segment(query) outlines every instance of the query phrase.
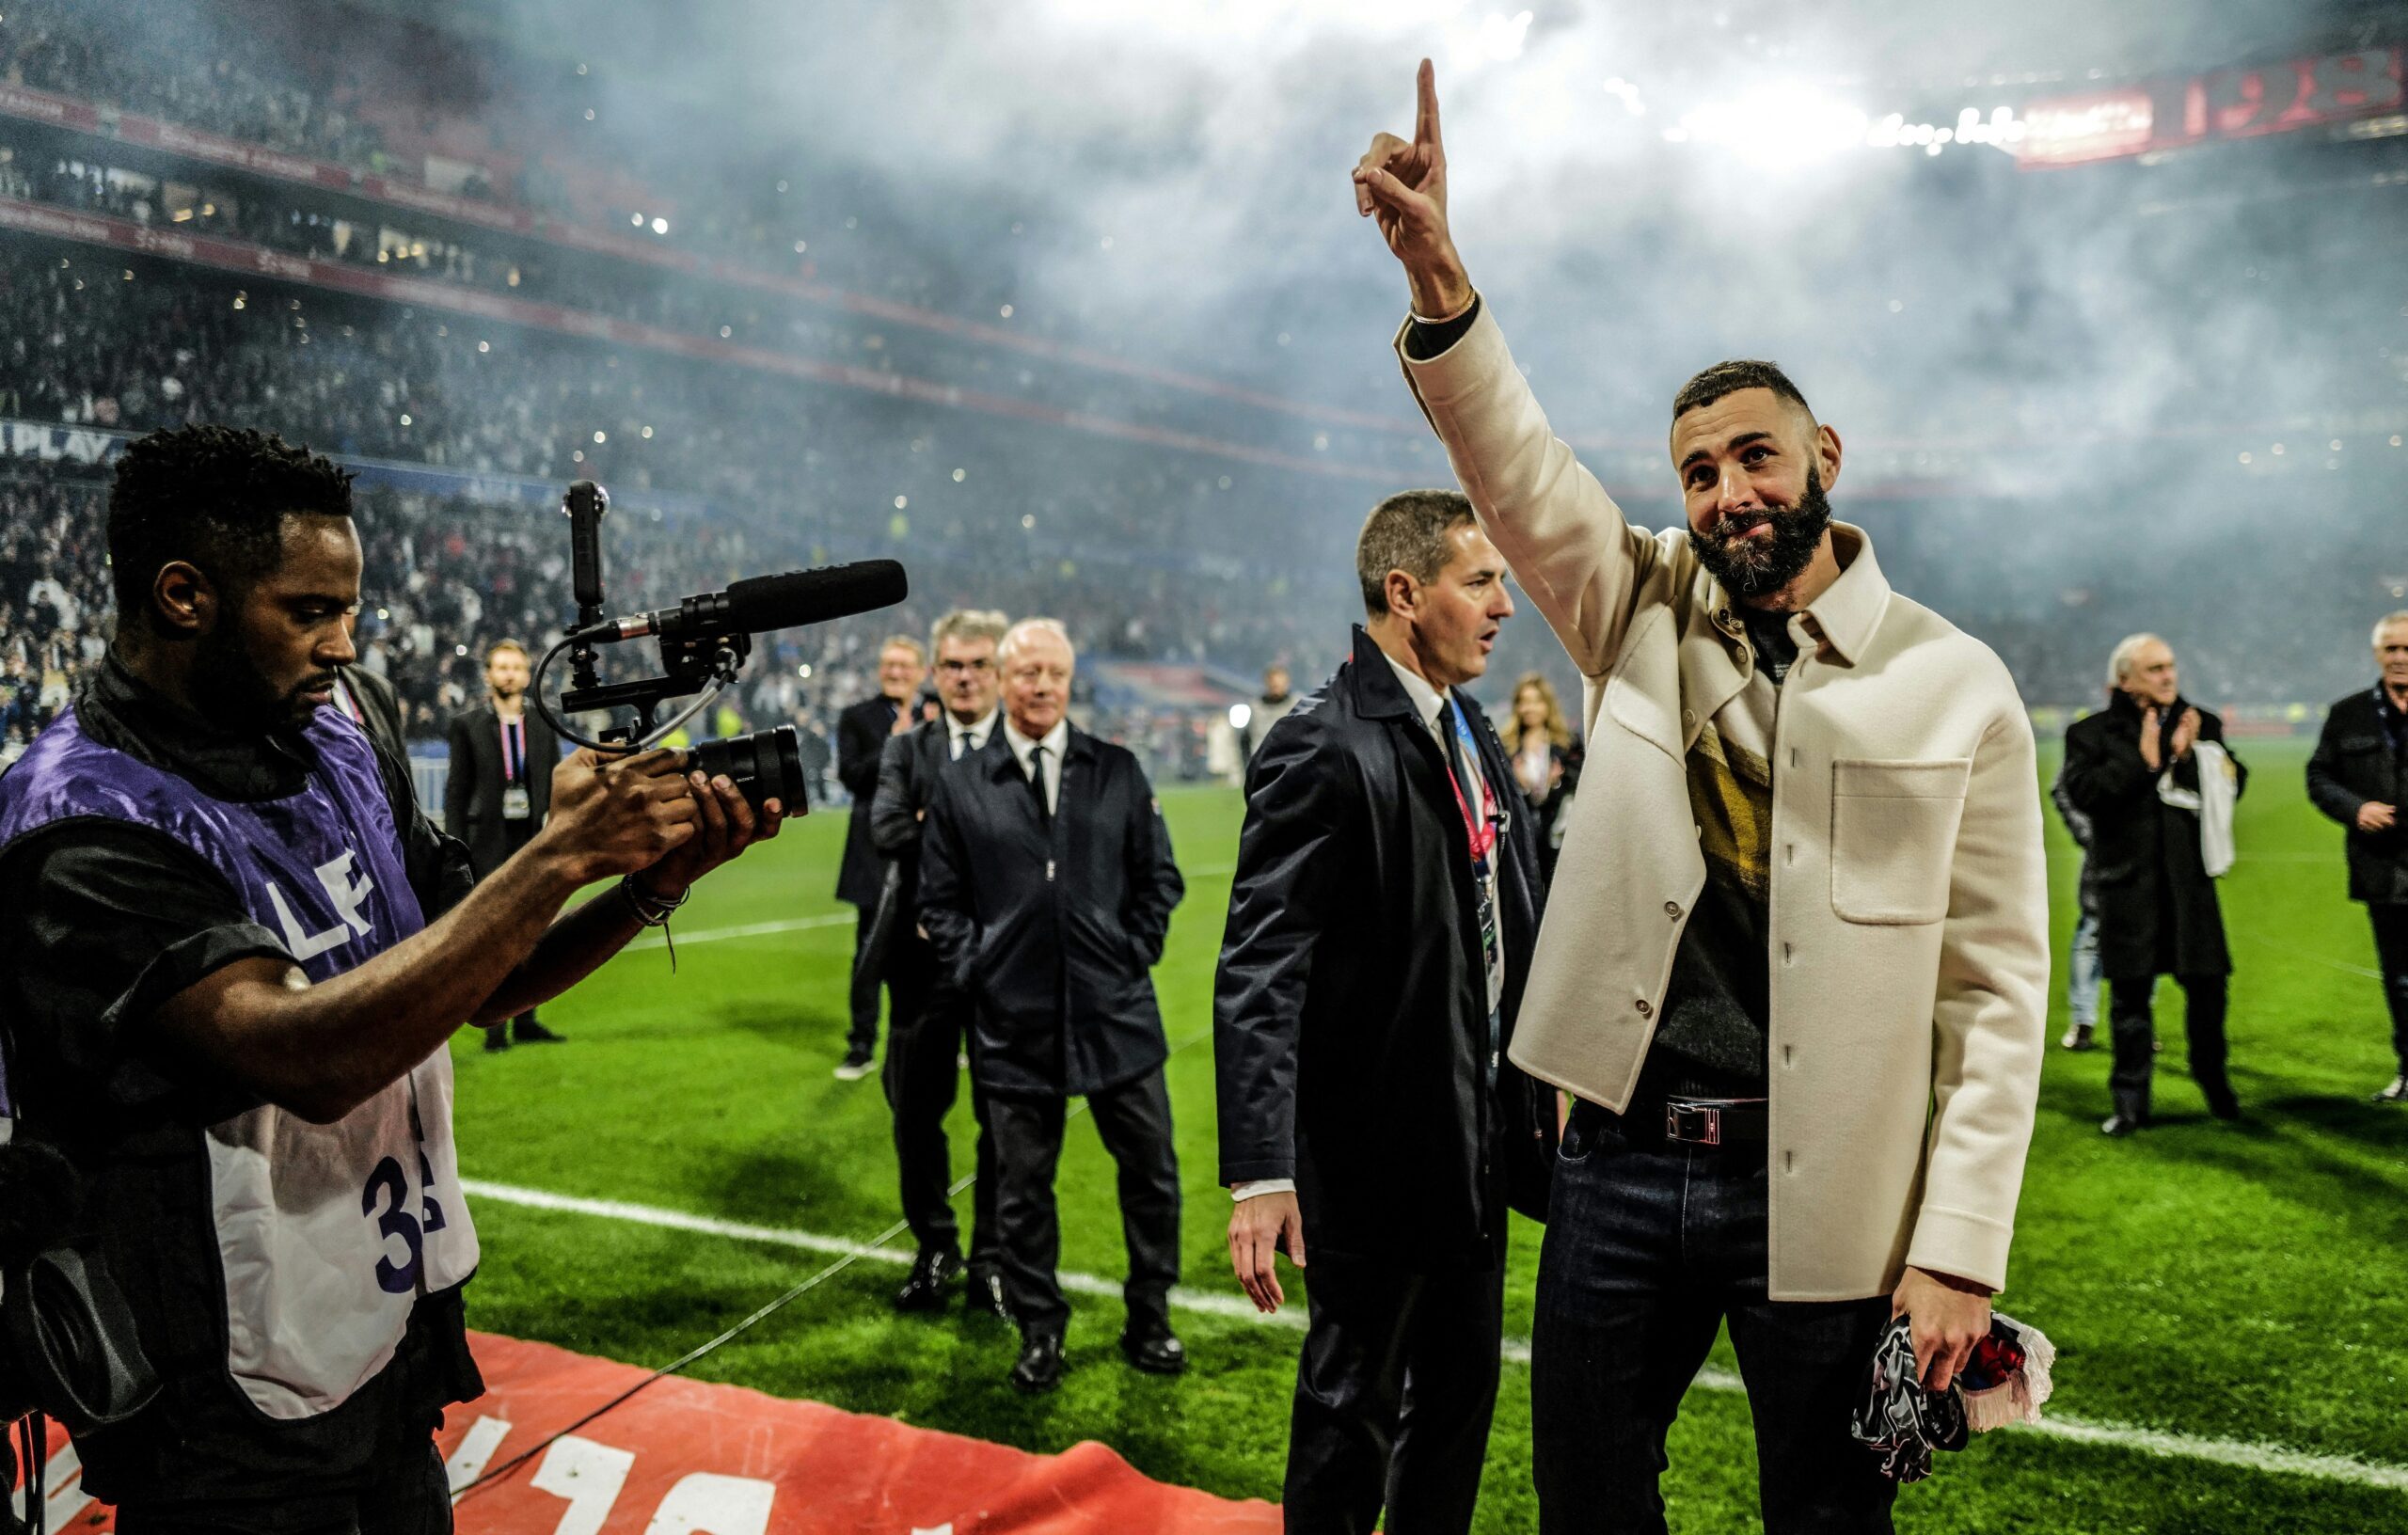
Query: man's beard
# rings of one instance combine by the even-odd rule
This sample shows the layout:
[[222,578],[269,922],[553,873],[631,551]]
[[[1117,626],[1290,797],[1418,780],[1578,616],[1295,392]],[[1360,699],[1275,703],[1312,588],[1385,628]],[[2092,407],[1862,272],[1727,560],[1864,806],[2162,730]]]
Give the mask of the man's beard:
[[196,707],[210,722],[237,733],[259,733],[305,727],[318,705],[301,696],[310,687],[326,685],[334,673],[313,673],[280,694],[260,671],[230,627],[223,625],[198,639],[192,687]]
[[1751,533],[1729,540],[1690,530],[1689,541],[1700,562],[1734,598],[1745,601],[1767,595],[1786,586],[1809,565],[1831,521],[1830,510],[1817,469],[1810,465],[1805,492],[1795,510],[1764,509],[1772,534],[1768,542],[1759,543]]

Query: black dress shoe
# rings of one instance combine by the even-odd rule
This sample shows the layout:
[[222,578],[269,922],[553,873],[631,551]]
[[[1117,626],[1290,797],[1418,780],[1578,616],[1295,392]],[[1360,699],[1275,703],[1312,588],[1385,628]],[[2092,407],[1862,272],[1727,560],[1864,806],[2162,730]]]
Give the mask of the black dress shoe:
[[486,1025],[483,1030],[484,1036],[483,1050],[487,1052],[500,1052],[511,1047],[507,1024]]
[[2242,1106],[2234,1094],[2228,1089],[2221,1093],[2209,1096],[2208,1103],[2210,1114],[2219,1120],[2229,1122],[2241,1120],[2243,1116]]
[[958,1252],[925,1247],[919,1252],[903,1286],[894,1295],[892,1303],[897,1311],[921,1312],[941,1309],[945,1303],[947,1292],[963,1271],[962,1259]]
[[2120,1138],[2130,1135],[2139,1129],[2146,1128],[2147,1121],[2142,1118],[2118,1113],[2110,1116],[2100,1124],[2100,1131],[2107,1136]]
[[1156,1375],[1175,1375],[1184,1372],[1188,1362],[1183,1345],[1165,1324],[1157,1324],[1143,1331],[1124,1334],[1120,1340],[1121,1350],[1131,1364],[1139,1370]]
[[992,1268],[974,1268],[970,1270],[965,1293],[965,1306],[973,1315],[989,1316],[1006,1322],[1014,1321],[1005,1291],[1000,1274]]
[[1062,1340],[1059,1335],[1039,1333],[1025,1336],[1020,1354],[1009,1375],[1010,1384],[1022,1393],[1035,1394],[1050,1392],[1058,1386],[1065,1369]]
[[516,1044],[531,1044],[567,1042],[565,1037],[531,1019],[513,1025],[513,1037]]

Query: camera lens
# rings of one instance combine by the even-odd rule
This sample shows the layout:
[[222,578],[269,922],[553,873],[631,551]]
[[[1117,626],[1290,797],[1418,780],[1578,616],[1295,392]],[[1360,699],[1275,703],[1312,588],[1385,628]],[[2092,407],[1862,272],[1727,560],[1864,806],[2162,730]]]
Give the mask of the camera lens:
[[688,753],[687,766],[713,777],[726,775],[757,811],[768,799],[777,799],[787,815],[806,815],[808,808],[799,739],[796,729],[788,724],[741,736],[701,741]]

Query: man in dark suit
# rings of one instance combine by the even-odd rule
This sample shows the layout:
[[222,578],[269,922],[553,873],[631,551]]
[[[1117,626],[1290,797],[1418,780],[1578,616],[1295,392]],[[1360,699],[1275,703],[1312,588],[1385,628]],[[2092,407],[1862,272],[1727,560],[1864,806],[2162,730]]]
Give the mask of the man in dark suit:
[[852,799],[835,895],[858,909],[856,945],[849,996],[850,1018],[847,1052],[833,1073],[841,1081],[856,1081],[869,1074],[875,1059],[881,980],[878,966],[863,962],[874,930],[886,869],[871,836],[871,813],[883,747],[888,739],[905,735],[914,724],[910,704],[926,673],[926,657],[918,640],[898,634],[882,643],[879,656],[879,693],[842,710],[837,730],[837,774]]
[[[918,1244],[917,1258],[893,1303],[904,1311],[937,1310],[965,1266],[949,1195],[952,1169],[944,1121],[958,1096],[969,1006],[965,993],[943,981],[933,949],[919,928],[919,864],[925,813],[944,765],[984,751],[998,721],[996,648],[1008,625],[1002,612],[955,609],[939,620],[932,633],[940,712],[884,747],[872,813],[872,833],[878,848],[894,865],[878,925],[894,1012],[882,1078],[892,1113],[903,1211]],[[993,1152],[984,1096],[973,1081],[973,1107],[979,1128],[974,1161],[973,1239],[968,1262],[970,1302],[974,1309],[1009,1319],[1001,1279]]]
[[2366,904],[2371,920],[2399,1069],[2394,1079],[2372,1096],[2378,1103],[2408,1103],[2408,828],[2400,820],[2400,807],[2408,796],[2408,609],[2379,620],[2372,636],[2380,676],[2375,686],[2332,704],[2306,772],[2309,796],[2320,810],[2346,828],[2350,897]]
[[1150,786],[1132,752],[1072,728],[1066,712],[1075,656],[1059,623],[1035,618],[1013,626],[999,648],[1006,722],[982,752],[944,766],[926,820],[921,870],[922,920],[948,977],[970,991],[974,1007],[971,1071],[985,1094],[996,1154],[998,1215],[1006,1297],[1023,1339],[1010,1380],[1022,1391],[1048,1391],[1059,1384],[1069,1307],[1055,1276],[1060,1240],[1054,1188],[1069,1096],[1083,1096],[1116,1164],[1129,1264],[1122,1351],[1135,1368],[1159,1374],[1183,1370],[1186,1353],[1168,1323],[1168,1294],[1178,1277],[1180,1194],[1164,1065],[1168,1053],[1150,974],[1183,888]]
[[[445,831],[466,844],[476,878],[485,879],[531,839],[548,815],[552,771],[562,756],[558,737],[547,719],[524,706],[531,671],[528,652],[518,641],[504,638],[489,647],[485,659],[486,702],[455,714],[449,726],[450,758],[444,793]],[[498,1052],[512,1044],[563,1042],[564,1037],[541,1024],[531,1007],[510,1021],[484,1025],[484,1050]]]
[[[2151,1004],[2155,976],[2171,973],[2184,991],[2189,1068],[2216,1118],[2237,1120],[2242,1112],[2226,1075],[2226,1008],[2230,962],[2214,881],[2203,857],[2202,816],[2206,795],[2221,793],[2235,800],[2245,788],[2246,771],[2226,747],[2220,718],[2181,698],[2174,652],[2155,635],[2137,634],[2118,643],[2110,660],[2110,706],[2067,727],[2062,780],[2067,798],[2093,823],[2089,857],[2097,872],[2099,957],[2109,989],[2114,1110],[2100,1129],[2115,1137],[2148,1125],[2155,1036]],[[2222,786],[2203,783],[2210,771],[2226,776]]]
[[1464,687],[1483,674],[1498,626],[1513,610],[1501,558],[1457,491],[1412,491],[1389,498],[1371,512],[1357,544],[1357,571],[1368,616],[1345,665],[1271,729],[1254,761],[1214,1004],[1222,1178],[1236,1200],[1228,1239],[1238,1278],[1264,1312],[1283,1304],[1274,1251],[1310,1270],[1309,1321],[1294,1397],[1283,1504],[1290,1531],[1370,1532],[1386,1503],[1390,1532],[1463,1532],[1471,1523],[1497,1384],[1508,1203],[1542,1216],[1555,1120],[1553,1096],[1504,1060],[1539,923],[1538,850],[1501,743]]

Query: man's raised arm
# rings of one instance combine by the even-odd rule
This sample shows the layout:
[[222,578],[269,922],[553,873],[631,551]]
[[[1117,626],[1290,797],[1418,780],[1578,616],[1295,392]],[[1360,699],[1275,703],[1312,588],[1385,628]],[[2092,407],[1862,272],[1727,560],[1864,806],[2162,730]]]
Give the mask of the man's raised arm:
[[[1405,374],[1487,531],[1585,675],[1599,676],[1611,667],[1627,628],[1640,586],[1661,554],[1651,537],[1630,527],[1604,489],[1552,430],[1513,362],[1499,329],[1470,284],[1447,220],[1447,171],[1432,64],[1421,62],[1414,138],[1379,134],[1352,176],[1358,214],[1373,218],[1407,277],[1414,314],[1398,341]],[[1468,328],[1446,349],[1423,358],[1405,343],[1415,328],[1468,320]]]

